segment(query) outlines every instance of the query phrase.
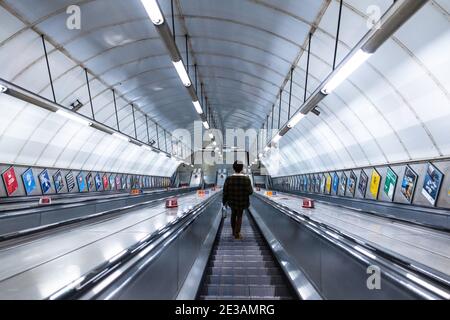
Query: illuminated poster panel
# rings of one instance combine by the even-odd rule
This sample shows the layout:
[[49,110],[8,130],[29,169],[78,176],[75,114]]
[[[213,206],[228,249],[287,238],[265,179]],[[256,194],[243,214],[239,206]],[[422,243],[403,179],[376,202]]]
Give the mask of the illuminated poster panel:
[[121,179],[119,175],[116,175],[115,179],[116,189],[117,190],[121,190]]
[[379,173],[378,173],[376,169],[372,169],[371,175],[370,184],[369,190],[372,196],[376,199],[378,198],[379,189],[381,181],[381,177]]
[[86,177],[86,179],[88,191],[93,191],[94,189],[94,180],[92,174],[93,173],[89,173]]
[[125,190],[127,189],[127,185],[126,180],[127,182],[126,176],[122,175],[121,180],[122,187],[121,189]]
[[326,178],[325,174],[323,174],[320,181],[320,193],[325,193],[325,188],[326,182],[327,176]]
[[43,194],[47,194],[51,189],[51,183],[49,174],[47,169],[44,169],[39,175],[39,179],[42,191]]
[[99,173],[98,172],[95,176],[95,186],[97,191],[101,191],[102,185],[102,180]]
[[331,194],[332,180],[332,178],[330,174],[326,174],[326,179],[325,190],[326,194]]
[[108,174],[104,174],[102,178],[103,187],[103,191],[104,189],[105,191],[109,189],[109,179],[107,175]]
[[114,176],[112,173],[109,178],[109,181],[110,189],[113,190],[115,189],[115,181]]
[[404,175],[402,181],[401,188],[401,192],[408,202],[412,202],[417,181],[418,175],[408,166],[406,166]]
[[433,165],[429,162],[427,169],[422,189],[422,193],[429,202],[434,206],[435,206],[439,193],[444,176],[442,172],[441,172]]
[[384,185],[384,189],[383,187],[384,192],[391,201],[393,200],[395,190],[398,178],[397,174],[390,168],[387,169],[387,171]]
[[77,176],[77,180],[78,188],[79,192],[84,192],[86,189],[86,181],[84,176],[83,173],[80,172]]
[[2,175],[2,176],[7,193],[8,196],[11,196],[18,188],[18,183],[14,168],[10,166]]
[[340,190],[342,195],[345,195],[346,188],[347,178],[346,174],[343,172],[342,172],[340,180]]
[[75,181],[74,176],[72,172],[69,172],[66,176],[66,181],[68,192],[71,192],[75,187]]
[[304,178],[304,191],[308,191],[308,187],[309,181],[308,183],[309,178],[310,177],[306,176]]
[[36,188],[36,183],[33,172],[31,168],[28,168],[22,175],[22,179],[26,193],[26,195],[28,195],[32,193]]
[[347,193],[352,197],[356,196],[355,195],[356,186],[357,178],[354,172],[352,171],[351,170],[347,183]]
[[358,190],[362,196],[363,197],[365,197],[366,192],[368,183],[368,177],[364,170],[361,170],[359,183],[358,184]]
[[56,193],[60,193],[64,186],[64,181],[60,170],[59,170],[53,175],[53,179],[55,187]]
[[334,173],[333,177],[332,190],[334,194],[337,194],[338,193],[339,183],[339,177],[337,173]]

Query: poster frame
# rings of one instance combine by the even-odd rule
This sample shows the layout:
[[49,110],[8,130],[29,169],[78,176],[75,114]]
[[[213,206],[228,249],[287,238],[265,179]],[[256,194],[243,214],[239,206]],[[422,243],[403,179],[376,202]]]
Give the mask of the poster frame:
[[[404,171],[403,177],[402,178],[402,182],[400,188],[400,192],[402,195],[410,204],[413,203],[414,198],[418,180],[419,176],[409,165],[406,165]],[[408,169],[413,173],[415,177],[414,182],[413,189],[411,195],[411,199],[408,199],[404,193],[402,192],[403,188],[402,187],[404,178]]]
[[[50,194],[49,191],[51,191],[51,179],[47,168],[46,168],[40,172],[38,176],[41,189],[42,193],[42,195]],[[44,191],[41,176],[45,171],[47,174],[50,186],[48,190],[45,193]]]
[[[364,200],[366,198],[367,188],[369,180],[369,178],[367,174],[365,173],[364,169],[361,169],[361,170],[358,182],[357,189],[362,196]],[[360,185],[361,187],[361,182],[364,180],[360,178],[365,177],[366,181],[364,188],[364,192],[361,192]]]
[[[55,189],[56,194],[60,194],[62,189],[64,188],[64,179],[61,170],[57,170],[52,176],[53,182]],[[56,179],[55,179],[58,175],[61,179],[62,183],[59,187],[59,190],[57,187]]]
[[[26,197],[27,196],[29,196],[35,189],[36,191],[37,185],[36,180],[34,176],[33,172],[32,167],[30,167],[24,171],[21,175],[21,178],[23,185]],[[32,176],[34,181],[34,187],[29,193],[26,186],[25,179],[24,180],[25,174],[29,171],[31,171],[32,172]],[[6,190],[6,186],[5,184],[5,188]]]
[[[442,188],[443,181],[445,176],[443,172],[436,167],[438,166],[436,166],[430,162],[427,162],[427,165],[421,191],[422,195],[428,200],[433,207],[435,207],[439,198],[439,195]],[[428,169],[431,165],[441,176],[441,178],[437,187],[436,196],[433,203],[430,201],[427,196],[424,195],[424,191],[426,192],[424,188],[425,182],[425,178],[427,177],[428,173]]]
[[[372,200],[378,200],[380,193],[380,189],[382,178],[382,177],[378,170],[374,167],[372,167],[372,169],[369,182],[369,192],[374,199]],[[371,189],[372,179],[374,173],[376,173],[379,177],[380,179],[378,183],[376,196],[373,195],[370,189]]]
[[[396,192],[396,188],[398,183],[399,178],[397,173],[389,166],[387,166],[386,171],[386,173],[385,182],[383,186],[383,191],[384,193],[392,203],[393,199],[394,200]],[[385,190],[385,186],[387,181],[388,172],[391,171],[396,177],[395,183],[394,184],[392,198],[389,195]]]

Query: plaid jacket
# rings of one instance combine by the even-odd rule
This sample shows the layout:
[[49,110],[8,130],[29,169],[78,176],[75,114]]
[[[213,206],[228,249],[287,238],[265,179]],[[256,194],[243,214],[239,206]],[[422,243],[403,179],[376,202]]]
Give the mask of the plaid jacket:
[[250,179],[246,176],[242,175],[233,175],[226,178],[223,189],[223,201],[222,201],[225,206],[227,203],[230,208],[238,210],[242,210],[248,208],[250,204],[249,197],[253,192]]

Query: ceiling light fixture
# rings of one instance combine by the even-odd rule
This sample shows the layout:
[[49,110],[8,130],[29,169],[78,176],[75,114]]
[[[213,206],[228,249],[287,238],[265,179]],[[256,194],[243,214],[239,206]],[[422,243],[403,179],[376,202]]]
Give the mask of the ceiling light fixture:
[[142,3],[145,9],[153,24],[158,25],[160,25],[164,23],[164,17],[156,0],[141,0]]
[[172,62],[177,72],[185,87],[190,87],[192,83],[191,82],[190,78],[185,68],[182,60],[180,60],[176,62],[174,61]]
[[82,116],[80,116],[70,111],[66,111],[62,109],[60,109],[56,111],[56,113],[66,118],[74,121],[85,126],[91,126],[92,124],[92,122],[91,122],[86,119],[82,118]]
[[200,101],[194,101],[192,102],[194,106],[197,113],[199,114],[203,114],[203,111],[201,106],[199,102]]
[[205,121],[204,120],[203,125],[206,130],[209,130],[210,128],[210,127],[207,121]]
[[306,115],[302,113],[298,112],[300,113],[295,114],[288,123],[287,126],[290,128],[292,128],[296,126]]
[[373,54],[366,52],[360,49],[339,68],[337,72],[332,74],[331,78],[329,79],[321,90],[323,94],[329,94],[333,91],[354,72],[358,68]]
[[3,93],[7,91],[8,89],[6,86],[2,85],[0,85],[0,93]]
[[129,142],[130,142],[130,139],[124,135],[116,132],[112,134],[114,135],[112,136],[114,136],[124,141]]

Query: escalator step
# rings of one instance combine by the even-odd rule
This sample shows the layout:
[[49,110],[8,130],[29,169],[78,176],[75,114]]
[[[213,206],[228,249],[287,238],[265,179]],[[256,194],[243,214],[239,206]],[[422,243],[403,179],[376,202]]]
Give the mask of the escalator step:
[[235,276],[229,275],[210,275],[206,277],[205,281],[207,284],[218,285],[222,285],[226,284],[231,285],[235,284],[250,285],[284,285],[284,280],[282,276],[256,276],[234,275]]
[[269,261],[273,261],[272,257],[269,255],[214,255],[213,257],[212,255],[212,260],[223,261]]
[[212,267],[235,267],[246,268],[248,267],[253,268],[262,267],[266,268],[271,267],[276,269],[277,265],[274,261],[248,261],[244,260],[240,261],[230,261],[212,260],[209,265]]
[[280,297],[263,297],[253,296],[249,297],[245,296],[214,296],[210,295],[204,296],[206,295],[202,295],[198,298],[201,300],[292,300],[294,299],[290,296]]
[[274,297],[289,296],[290,294],[288,288],[284,286],[264,285],[251,285],[231,284],[227,285],[226,284],[222,285],[207,285],[202,289],[201,295],[207,296],[211,295],[216,296],[231,296],[248,297],[246,298],[255,297]]
[[257,276],[264,275],[268,276],[277,275],[281,275],[281,271],[277,268],[248,268],[228,267],[207,267],[207,275],[252,275]]

